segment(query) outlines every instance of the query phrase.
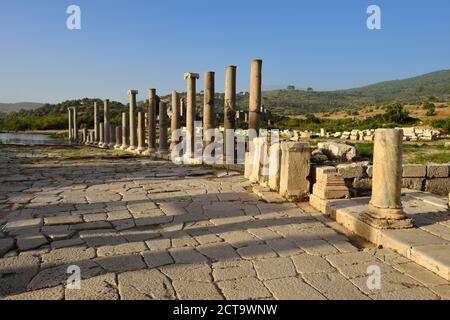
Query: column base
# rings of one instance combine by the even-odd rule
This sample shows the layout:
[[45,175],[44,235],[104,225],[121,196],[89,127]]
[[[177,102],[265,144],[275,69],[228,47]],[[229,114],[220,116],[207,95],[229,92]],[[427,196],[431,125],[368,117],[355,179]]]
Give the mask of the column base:
[[143,147],[139,147],[137,148],[133,151],[139,154],[143,154],[147,149],[146,149]]
[[131,152],[135,152],[136,148],[135,146],[130,146],[125,150]]
[[129,147],[129,146],[125,144],[121,144],[123,145],[119,148],[122,150],[126,151]]
[[164,159],[168,159],[169,155],[169,154],[168,150],[160,150],[156,153],[157,157]]
[[369,203],[368,210],[359,216],[360,220],[368,225],[377,229],[406,229],[414,227],[414,220],[406,217],[402,209],[378,208]]

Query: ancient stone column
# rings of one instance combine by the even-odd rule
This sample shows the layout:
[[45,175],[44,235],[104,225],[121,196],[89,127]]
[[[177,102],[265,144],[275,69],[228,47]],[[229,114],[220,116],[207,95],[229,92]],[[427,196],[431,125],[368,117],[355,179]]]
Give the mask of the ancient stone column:
[[249,129],[255,129],[258,135],[259,129],[259,114],[261,109],[262,97],[261,91],[262,77],[262,60],[253,60],[251,63],[251,71],[249,103],[249,121],[248,125]]
[[78,132],[78,109],[77,107],[73,107],[73,138],[76,142],[77,141],[79,137]]
[[311,152],[309,143],[303,142],[282,142],[281,145],[282,156],[281,154],[280,177],[280,186],[279,190],[280,194],[289,200],[297,201],[306,198],[310,189],[310,184],[308,178],[310,171],[310,164]]
[[145,151],[144,145],[145,143],[145,116],[144,112],[138,112],[138,126],[137,130],[138,136],[138,145],[136,151],[139,153],[141,153]]
[[99,141],[99,108],[96,101],[95,103],[94,101],[94,141],[97,142]]
[[149,123],[148,132],[148,150],[150,154],[151,155],[155,153],[156,151],[156,114],[157,104],[156,89],[151,88],[153,89],[149,89],[149,98],[148,121],[148,125]]
[[112,125],[109,125],[110,137],[110,143],[108,145],[109,148],[114,148],[116,139],[116,126]]
[[168,153],[168,124],[167,107],[166,103],[161,101],[159,104],[159,143],[158,156],[164,158]]
[[[215,72],[205,72],[204,89],[204,97],[203,120],[203,130],[204,136],[209,129],[215,129],[215,116],[216,118],[215,111]],[[203,142],[205,147],[213,141],[212,137],[206,136],[206,141]]]
[[403,210],[401,200],[402,175],[403,129],[378,129],[375,133],[373,166],[372,177],[372,195],[367,212],[361,215],[362,220],[372,226],[379,229],[392,229],[409,228],[413,226],[412,220],[407,218]]
[[136,100],[136,96],[139,92],[136,90],[130,90],[128,91],[129,99],[129,146],[128,150],[132,151],[136,149],[137,148],[137,144],[136,129],[137,131],[136,122],[136,107],[137,105]]
[[72,141],[73,139],[73,112],[71,107],[69,107],[68,110],[68,120],[69,140]]
[[99,125],[99,147],[104,147],[104,127],[103,122],[100,122]]
[[[226,67],[225,91],[224,110],[224,127],[225,131],[224,148],[225,155],[227,163],[234,162],[234,134],[231,136],[231,133],[227,135],[227,130],[235,130],[236,112],[236,66],[230,65]],[[226,140],[231,140],[232,136],[233,139],[231,142]]]
[[178,93],[174,90],[172,92],[172,108],[171,129],[171,134],[172,136],[170,149],[172,149],[177,145],[177,141],[174,140],[174,133],[175,131],[181,128],[180,109],[180,105],[179,103],[180,101],[178,97]]
[[123,112],[122,115],[122,142],[121,149],[124,150],[128,149],[129,145],[128,142],[129,136],[128,127],[129,123],[128,118],[128,114],[125,112]]
[[115,142],[114,149],[120,149],[120,148],[122,144],[122,127],[120,126],[116,126],[115,129]]
[[82,142],[83,144],[87,144],[88,140],[88,130],[87,128],[83,128],[82,133]]
[[186,107],[185,100],[184,98],[180,98],[179,102],[180,106],[180,112],[181,126],[185,126],[186,124]]
[[107,99],[105,100],[104,101],[104,109],[103,107],[104,115],[104,122],[103,120],[104,126],[104,143],[106,146],[110,146],[111,140],[110,124],[109,107],[109,100]]
[[199,79],[199,75],[195,73],[185,73],[184,78],[187,82],[187,94],[186,117],[186,155],[189,159],[194,157],[195,130],[196,106],[196,80]]

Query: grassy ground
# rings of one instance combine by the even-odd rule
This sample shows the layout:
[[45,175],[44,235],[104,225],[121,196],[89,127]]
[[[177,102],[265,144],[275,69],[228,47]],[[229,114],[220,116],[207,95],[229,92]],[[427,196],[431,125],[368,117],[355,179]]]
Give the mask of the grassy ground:
[[35,154],[47,154],[53,157],[58,158],[79,158],[106,157],[129,156],[134,156],[120,150],[108,149],[102,149],[93,147],[63,146],[20,146],[4,145],[0,145],[0,152],[28,153]]
[[[440,163],[450,163],[450,147],[446,147],[443,143],[439,144],[433,143],[405,143],[403,146],[403,162],[413,164]],[[356,147],[358,156],[365,157],[369,159],[373,158],[373,143],[358,143],[360,142],[352,144]]]

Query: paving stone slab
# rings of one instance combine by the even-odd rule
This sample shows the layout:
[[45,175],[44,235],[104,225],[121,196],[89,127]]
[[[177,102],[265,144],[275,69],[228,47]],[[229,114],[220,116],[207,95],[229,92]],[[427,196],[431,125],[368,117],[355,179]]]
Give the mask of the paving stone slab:
[[247,277],[256,277],[256,272],[253,265],[251,261],[241,260],[231,260],[227,261],[221,261],[217,262],[212,265],[213,269],[213,276],[215,281],[229,280]]
[[316,273],[330,273],[336,270],[323,258],[319,256],[312,255],[306,254],[301,254],[292,257],[292,260],[295,266],[297,271],[299,274]]
[[160,300],[175,299],[175,291],[169,279],[159,271],[155,269],[151,270],[143,270],[118,274],[118,287],[121,299],[124,300]]
[[433,272],[450,281],[450,244],[445,244],[443,245],[428,245],[413,247],[410,256],[411,260],[425,267]]
[[286,277],[288,278],[283,278],[264,281],[265,286],[267,287],[276,299],[281,300],[325,300],[325,297],[315,289],[310,286],[304,282],[301,278],[297,277]]
[[127,255],[114,256],[104,257],[100,257],[93,260],[98,264],[107,272],[122,272],[133,271],[147,268],[145,264],[141,255],[137,254],[129,254]]
[[147,248],[147,247],[144,242],[130,242],[132,243],[127,243],[115,245],[102,246],[102,247],[97,248],[97,255],[100,257],[112,256],[128,254],[144,252]]
[[202,282],[183,280],[173,280],[172,283],[176,291],[177,297],[178,299],[209,300],[223,300],[223,297],[220,293],[215,284],[206,282]]
[[246,259],[250,260],[268,258],[277,256],[275,252],[267,245],[263,244],[259,244],[261,245],[254,245],[246,247],[241,248],[237,250],[238,254],[244,259]]
[[15,295],[8,296],[4,298],[0,298],[0,300],[4,299],[5,300],[27,300],[25,301],[33,300],[40,301],[59,300],[63,300],[64,296],[64,286],[57,286],[57,287],[27,292],[22,293]]
[[141,254],[142,255],[146,264],[147,264],[148,268],[156,268],[162,266],[168,265],[174,263],[174,261],[167,251],[146,251]]
[[276,258],[272,258],[254,261],[255,270],[256,270],[258,278],[262,280],[267,280],[281,278],[293,277],[297,275],[297,273],[293,263],[291,259],[286,257],[282,258],[278,257]]
[[72,247],[70,248],[63,248],[54,250],[41,256],[42,260],[41,266],[43,269],[58,266],[58,265],[75,264],[80,261],[90,260],[96,256],[95,249],[91,248],[81,247]]
[[33,249],[38,248],[48,243],[47,239],[44,235],[40,233],[35,233],[37,234],[23,235],[16,237],[16,241],[17,245],[19,251],[24,251]]
[[336,300],[368,300],[369,298],[365,295],[354,285],[348,280],[344,278],[341,274],[337,273],[308,273],[303,276],[306,282],[317,290],[324,295],[327,299]]
[[253,300],[267,298],[272,298],[272,294],[268,290],[261,281],[256,278],[252,277],[243,278],[223,281],[217,283],[218,287],[220,288],[226,299],[231,300]]
[[65,299],[68,300],[118,300],[119,296],[117,288],[116,278],[115,274],[106,274],[87,279],[81,281],[80,285],[80,289],[72,289],[66,288],[65,293]]
[[14,239],[10,238],[2,238],[4,239],[0,239],[0,258],[4,256],[4,254],[5,254],[13,248],[15,247],[15,243]]

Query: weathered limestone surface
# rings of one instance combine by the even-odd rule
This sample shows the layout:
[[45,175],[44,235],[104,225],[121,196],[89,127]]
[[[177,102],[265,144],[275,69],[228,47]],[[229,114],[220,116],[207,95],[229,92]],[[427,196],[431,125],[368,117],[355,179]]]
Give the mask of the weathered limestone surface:
[[[235,130],[236,112],[236,66],[231,65],[226,67],[225,91],[224,110],[224,125],[225,133],[227,129],[228,130]],[[226,159],[232,159],[234,162],[234,134],[233,137],[233,141],[228,141],[224,139],[224,150]],[[228,164],[232,161],[227,161]]]
[[309,143],[297,142],[281,142],[281,148],[282,154],[281,159],[280,182],[280,194],[288,199],[293,200],[304,199],[309,194],[310,186],[308,178],[310,171],[310,158],[311,156]]
[[[247,190],[248,180],[238,174],[219,177],[204,168],[179,166],[163,161],[153,161],[147,158],[115,158],[116,151],[85,148],[90,160],[63,158],[33,150],[39,157],[31,163],[24,155],[31,155],[29,149],[21,148],[20,155],[0,148],[0,156],[9,166],[0,170],[0,200],[2,207],[0,247],[5,256],[0,256],[0,299],[188,299],[342,299],[347,298],[364,299],[405,296],[412,299],[446,298],[450,285],[423,268],[389,249],[358,249],[346,237],[330,227],[331,222],[305,203],[266,203]],[[368,264],[379,265],[388,282],[384,283],[381,290],[369,290],[366,285]],[[80,266],[82,278],[81,290],[66,289],[67,267],[74,264]],[[435,267],[441,266],[437,249],[430,245],[426,251],[410,250],[416,260],[437,261]],[[441,227],[432,228],[434,233],[446,234],[444,212],[435,212],[433,216]],[[417,210],[417,204],[411,203],[404,210]],[[19,178],[21,182],[13,184],[9,182]],[[431,209],[424,203],[419,207]],[[99,153],[109,157],[96,157]]]
[[194,142],[195,130],[196,108],[196,80],[199,79],[199,75],[195,73],[187,73],[184,75],[184,79],[187,80],[187,100],[186,105],[187,103],[186,110],[186,154],[188,158],[192,158],[194,155]]
[[[204,95],[203,118],[203,127],[204,133],[211,129],[214,129],[216,125],[215,122],[216,113],[215,112],[215,72],[205,72],[204,89]],[[206,136],[209,138],[205,142],[205,146],[211,143],[210,137]]]
[[172,150],[176,146],[178,142],[174,139],[174,135],[175,131],[181,128],[181,124],[180,105],[180,101],[178,95],[178,94],[174,89],[172,92],[172,99],[171,106],[172,110],[171,125],[171,137],[172,135],[170,149]]
[[253,129],[257,132],[259,132],[259,115],[261,110],[262,104],[262,96],[261,92],[262,78],[262,60],[255,59],[251,63],[250,87],[249,100],[249,129]]

